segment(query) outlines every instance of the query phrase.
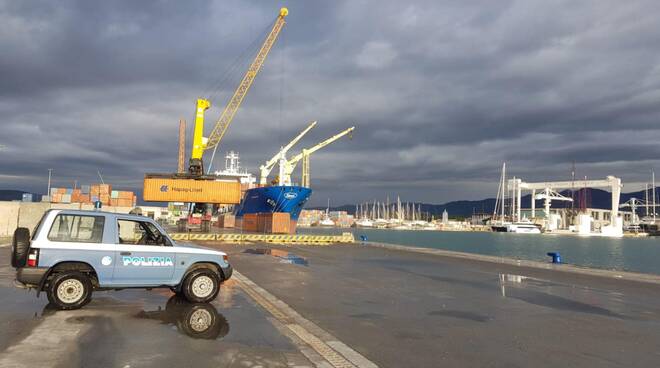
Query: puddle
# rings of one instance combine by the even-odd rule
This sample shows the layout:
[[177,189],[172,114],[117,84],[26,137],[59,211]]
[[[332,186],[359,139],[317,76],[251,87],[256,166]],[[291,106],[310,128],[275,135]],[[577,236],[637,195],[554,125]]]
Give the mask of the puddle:
[[296,255],[287,251],[277,249],[261,248],[255,249],[245,249],[244,253],[252,254],[265,255],[270,255],[279,259],[281,263],[285,263],[301,265],[308,266],[309,262],[306,258]]
[[564,311],[592,314],[622,319],[627,318],[608,309],[560,296],[551,294],[547,292],[548,288],[556,285],[549,282],[520,275],[506,274],[500,274],[500,290],[503,297],[516,299],[531,304],[557,310]]
[[158,320],[165,324],[175,325],[178,331],[193,338],[200,339],[217,339],[222,338],[228,334],[229,330],[229,325],[225,317],[210,303],[190,303],[183,298],[175,295],[168,300],[164,310],[159,306],[157,310],[149,311],[140,311],[135,318]]

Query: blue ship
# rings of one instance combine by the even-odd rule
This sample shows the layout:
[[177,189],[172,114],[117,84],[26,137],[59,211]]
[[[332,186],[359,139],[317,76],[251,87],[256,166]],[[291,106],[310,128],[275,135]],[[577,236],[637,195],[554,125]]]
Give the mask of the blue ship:
[[300,186],[268,186],[248,189],[245,193],[239,205],[236,206],[234,213],[237,219],[241,219],[246,214],[278,212],[289,212],[291,221],[297,221],[301,211],[313,191],[309,188]]

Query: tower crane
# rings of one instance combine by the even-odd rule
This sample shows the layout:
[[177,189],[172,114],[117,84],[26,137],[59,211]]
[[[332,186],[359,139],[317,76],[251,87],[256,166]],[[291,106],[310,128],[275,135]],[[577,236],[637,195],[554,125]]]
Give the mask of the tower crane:
[[204,113],[212,105],[207,99],[201,98],[197,100],[195,116],[195,122],[192,153],[189,162],[189,174],[196,176],[201,176],[204,172],[202,157],[205,150],[216,147],[222,139],[233,119],[256,76],[259,72],[267,56],[277,39],[285,23],[285,18],[288,14],[288,8],[281,8],[278,16],[271,30],[252,63],[216,123],[213,129],[208,137],[204,137]]
[[286,155],[289,149],[290,149],[308,132],[313,128],[314,128],[317,123],[318,122],[314,121],[285,146],[281,147],[280,151],[269,160],[265,164],[260,166],[260,185],[267,185],[267,178],[270,174],[275,165],[282,160],[286,161]]
[[300,153],[288,160],[279,160],[279,185],[292,185],[291,176],[299,161],[303,160],[303,165],[302,186],[309,187],[310,183],[309,176],[309,159],[310,155],[318,150],[351,133],[356,128],[353,126],[327,139],[312,147],[305,149]]

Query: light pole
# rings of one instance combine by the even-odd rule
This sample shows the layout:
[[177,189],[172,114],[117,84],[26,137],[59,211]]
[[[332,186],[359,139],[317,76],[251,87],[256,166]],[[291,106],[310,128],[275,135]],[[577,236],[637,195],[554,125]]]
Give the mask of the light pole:
[[51,181],[52,169],[48,169],[48,188],[47,195],[49,198],[49,200],[53,200],[50,197]]

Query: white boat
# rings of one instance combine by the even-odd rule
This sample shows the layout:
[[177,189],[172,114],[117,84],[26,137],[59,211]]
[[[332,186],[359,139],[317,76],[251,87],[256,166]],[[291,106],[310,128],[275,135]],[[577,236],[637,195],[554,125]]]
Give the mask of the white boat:
[[374,220],[373,225],[374,227],[379,228],[386,228],[388,224],[388,221],[384,219],[380,218]]
[[330,199],[328,199],[328,204],[324,217],[319,222],[319,226],[329,227],[333,227],[335,226],[335,222],[329,217],[329,209]]
[[374,223],[370,220],[366,218],[362,218],[355,221],[355,223],[356,227],[365,228],[370,228],[374,227]]
[[335,226],[335,222],[328,217],[324,217],[323,219],[319,221],[319,226],[331,227]]
[[523,221],[518,222],[508,223],[505,224],[507,232],[514,233],[537,234],[541,234],[541,230],[539,226],[535,224],[530,221]]

